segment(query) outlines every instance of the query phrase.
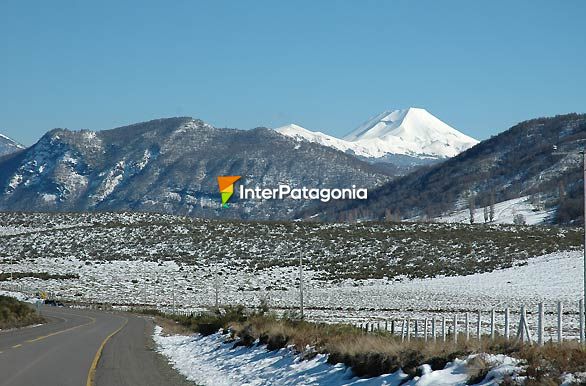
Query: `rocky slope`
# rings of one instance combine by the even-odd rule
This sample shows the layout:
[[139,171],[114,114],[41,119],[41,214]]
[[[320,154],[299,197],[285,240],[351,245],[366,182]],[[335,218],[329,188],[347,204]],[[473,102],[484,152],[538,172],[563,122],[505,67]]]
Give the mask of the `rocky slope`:
[[207,217],[268,219],[289,219],[298,211],[312,204],[312,201],[296,200],[243,201],[234,196],[230,209],[221,209],[216,177],[223,175],[242,175],[242,183],[254,186],[275,187],[280,183],[288,183],[293,186],[324,187],[345,187],[353,185],[372,188],[389,180],[388,176],[362,161],[336,150],[309,142],[301,143],[264,128],[245,131],[215,128],[201,121],[188,118],[168,118],[98,132],[57,129],[50,131],[35,144],[26,150],[9,155],[0,161],[0,210],[74,211],[91,210],[129,210],[162,212]]

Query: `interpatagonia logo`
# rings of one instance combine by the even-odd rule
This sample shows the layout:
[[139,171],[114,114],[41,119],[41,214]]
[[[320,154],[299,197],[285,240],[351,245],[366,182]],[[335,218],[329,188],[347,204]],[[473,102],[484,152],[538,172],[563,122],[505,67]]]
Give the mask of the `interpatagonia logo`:
[[218,176],[217,179],[221,196],[222,206],[224,208],[228,208],[228,201],[234,193],[234,183],[238,181],[242,176]]
[[[241,184],[238,191],[240,200],[282,200],[286,199],[299,200],[318,200],[324,203],[333,200],[364,200],[368,199],[368,190],[365,188],[359,188],[353,185],[347,188],[320,188],[292,187],[286,184],[281,184],[274,188],[263,188],[256,186],[252,188],[245,187]],[[218,176],[217,179],[221,196],[222,208],[229,208],[228,202],[234,193],[234,183],[241,179],[241,176]]]
[[365,188],[357,188],[355,184],[348,188],[318,188],[298,187],[294,188],[285,184],[281,184],[276,188],[262,188],[258,187],[250,188],[246,188],[242,185],[239,186],[239,193],[240,199],[267,200],[282,200],[286,199],[299,200],[318,200],[325,203],[334,200],[364,200],[368,199],[368,190]]

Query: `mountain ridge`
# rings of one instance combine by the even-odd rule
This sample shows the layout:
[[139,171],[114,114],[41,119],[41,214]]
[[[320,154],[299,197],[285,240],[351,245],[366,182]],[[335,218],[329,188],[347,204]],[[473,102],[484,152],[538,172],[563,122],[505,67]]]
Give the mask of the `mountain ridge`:
[[25,147],[7,136],[0,133],[0,157],[24,149]]
[[342,187],[350,183],[371,188],[391,179],[388,174],[352,156],[330,148],[312,143],[300,143],[266,128],[247,130],[216,128],[200,120],[184,117],[154,120],[102,131],[55,129],[48,132],[31,147],[0,160],[0,210],[44,210],[48,211],[127,210],[162,212],[214,218],[288,219],[311,202],[281,201],[241,201],[235,196],[229,210],[221,210],[216,177],[222,175],[242,175],[245,182],[262,186],[275,186],[284,181],[298,186]]

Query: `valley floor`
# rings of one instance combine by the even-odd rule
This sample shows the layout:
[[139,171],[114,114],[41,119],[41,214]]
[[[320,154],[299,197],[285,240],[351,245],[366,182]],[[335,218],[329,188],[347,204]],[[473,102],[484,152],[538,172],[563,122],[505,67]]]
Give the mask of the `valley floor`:
[[[514,324],[521,306],[525,305],[530,313],[528,317],[530,326],[536,326],[536,310],[539,302],[544,302],[546,309],[546,338],[556,339],[556,302],[562,301],[566,314],[564,320],[566,337],[578,336],[578,302],[583,292],[583,253],[579,251],[554,253],[531,259],[524,265],[472,275],[395,281],[379,280],[352,281],[336,284],[312,280],[312,271],[306,271],[305,296],[306,315],[311,320],[330,323],[339,322],[357,323],[371,321],[400,320],[404,318],[418,319],[447,316],[457,313],[462,321],[464,312],[470,312],[473,319],[477,310],[483,311],[483,329],[488,330],[489,312],[494,308],[496,312],[497,331],[502,326],[504,307],[510,307]],[[61,260],[38,258],[34,263],[25,261],[19,264],[19,270],[57,273],[70,272],[72,267],[78,267],[79,279],[43,280],[32,278],[24,278],[12,283],[0,281],[0,288],[30,291],[44,290],[66,299],[91,302],[123,304],[146,304],[168,310],[172,309],[173,291],[176,301],[176,309],[196,310],[215,303],[215,278],[194,270],[187,273],[186,277],[174,278],[177,267],[173,261],[167,261],[162,264],[140,261],[113,261],[89,265],[71,258]],[[299,291],[295,289],[298,270],[279,268],[262,271],[252,278],[237,272],[230,273],[217,280],[219,303],[257,306],[263,298],[270,307],[282,310],[298,307]],[[290,283],[290,290],[238,290],[245,285],[254,288],[276,277]],[[145,276],[151,279],[140,286],[131,280]],[[0,269],[9,269],[9,266],[0,264]]]

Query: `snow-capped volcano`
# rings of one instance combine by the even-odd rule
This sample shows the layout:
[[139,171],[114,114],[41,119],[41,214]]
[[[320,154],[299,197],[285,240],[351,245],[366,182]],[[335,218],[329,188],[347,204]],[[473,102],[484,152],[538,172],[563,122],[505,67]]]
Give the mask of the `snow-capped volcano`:
[[434,158],[438,159],[452,157],[475,145],[479,142],[451,127],[422,108],[407,108],[409,109],[386,111],[370,119],[353,131],[341,139],[319,132],[314,132],[297,125],[288,125],[275,129],[280,133],[294,138],[306,140],[335,148],[345,152],[350,152],[356,155],[368,158],[380,158],[392,155],[400,155],[418,158]]
[[462,133],[448,125],[422,108],[410,108],[401,110],[386,111],[370,119],[349,134],[344,137],[345,140],[362,144],[378,153],[382,152],[417,156],[421,155],[441,158],[452,157],[475,145],[478,141]]

